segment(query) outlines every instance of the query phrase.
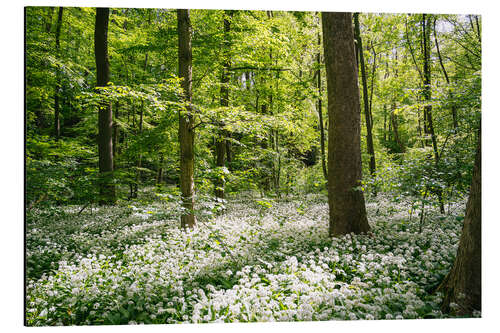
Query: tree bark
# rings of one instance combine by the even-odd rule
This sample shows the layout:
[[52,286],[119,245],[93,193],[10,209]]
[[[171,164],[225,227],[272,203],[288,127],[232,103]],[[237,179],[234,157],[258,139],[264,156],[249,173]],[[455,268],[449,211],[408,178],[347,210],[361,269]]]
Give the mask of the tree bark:
[[[60,114],[59,95],[59,91],[61,87],[61,81],[59,65],[57,63],[56,68],[56,80],[54,96],[54,131],[56,142],[60,137]],[[56,53],[56,57],[59,58],[60,54],[60,35],[62,22],[63,12],[64,7],[59,7],[58,14],[58,18],[56,27],[55,42]]]
[[[99,170],[100,174],[99,189],[100,195],[99,204],[114,204],[116,200],[115,193],[115,187],[113,181],[113,158],[112,129],[113,125],[111,104],[108,102],[104,102],[99,106],[98,121],[98,133]],[[96,14],[95,31],[94,40],[97,77],[97,87],[106,87],[110,78],[110,70],[108,54],[108,41],[107,37],[109,18],[109,8],[96,8]]]
[[328,139],[328,188],[330,225],[329,230],[330,236],[339,236],[350,233],[362,233],[370,230],[367,218],[363,192],[359,189],[361,178],[360,121],[360,105],[357,69],[354,46],[354,39],[351,13],[335,13],[323,12],[322,19],[324,49],[327,79],[329,124]]
[[[470,192],[466,207],[466,212],[463,228],[455,261],[450,271],[437,290],[444,292],[444,299],[441,307],[443,312],[453,312],[457,315],[461,316],[470,315],[475,310],[481,311],[481,139],[479,137]],[[455,303],[458,307],[453,307],[451,303]]]
[[177,9],[178,35],[178,67],[179,77],[182,78],[183,100],[185,104],[185,109],[179,111],[179,131],[178,131],[180,146],[180,186],[182,198],[182,203],[184,210],[181,216],[181,227],[184,228],[188,227],[193,228],[196,224],[196,218],[194,214],[194,197],[195,193],[194,186],[194,137],[195,135],[193,126],[194,118],[192,112],[192,53],[191,40],[192,30],[189,9]]
[[357,43],[359,59],[358,67],[360,67],[361,71],[363,94],[364,109],[365,119],[367,134],[367,152],[370,156],[369,169],[372,176],[375,174],[376,167],[372,133],[372,126],[370,114],[368,91],[367,78],[366,74],[364,58],[361,35],[360,34],[359,17],[359,13],[354,13],[355,32],[355,36]]

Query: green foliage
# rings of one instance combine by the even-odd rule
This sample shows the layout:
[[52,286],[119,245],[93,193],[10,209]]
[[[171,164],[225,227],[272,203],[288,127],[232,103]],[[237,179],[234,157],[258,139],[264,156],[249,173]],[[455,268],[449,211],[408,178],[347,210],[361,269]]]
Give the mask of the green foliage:
[[93,201],[96,194],[95,183],[97,176],[97,170],[92,167],[95,163],[95,157],[93,152],[75,140],[55,141],[45,136],[27,137],[26,148],[28,153],[26,157],[26,200],[30,209],[40,205],[44,206],[58,204],[79,203]]

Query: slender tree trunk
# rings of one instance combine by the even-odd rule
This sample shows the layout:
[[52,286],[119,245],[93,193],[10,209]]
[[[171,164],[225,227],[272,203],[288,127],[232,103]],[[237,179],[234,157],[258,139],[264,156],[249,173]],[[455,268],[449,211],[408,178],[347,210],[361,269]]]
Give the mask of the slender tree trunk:
[[49,7],[47,8],[48,12],[48,18],[44,18],[45,28],[46,33],[50,33],[52,29],[52,18],[54,10],[54,7]]
[[183,100],[185,104],[185,109],[180,111],[179,116],[179,127],[180,157],[180,186],[184,211],[181,216],[181,227],[185,228],[188,227],[193,228],[196,224],[196,218],[194,214],[194,197],[195,193],[194,184],[194,137],[195,135],[193,125],[194,120],[191,103],[192,99],[192,55],[191,40],[192,30],[189,9],[177,9],[178,33],[178,45],[179,77],[182,78],[182,88],[184,93]]
[[360,105],[357,69],[355,54],[351,13],[335,13],[323,12],[322,19],[324,49],[327,79],[329,124],[328,153],[328,175],[329,211],[330,223],[329,232],[331,236],[338,236],[353,232],[358,233],[368,232],[370,228],[368,223],[363,192],[359,189],[361,177],[360,122]]
[[481,43],[481,30],[479,22],[479,19],[478,15],[475,15],[475,21],[477,29],[477,35],[479,43]]
[[438,158],[438,152],[436,136],[434,130],[432,115],[431,94],[431,78],[430,55],[430,20],[426,20],[426,14],[423,14],[422,23],[423,46],[424,52],[424,66],[423,70],[424,74],[424,86],[423,95],[427,105],[424,106],[424,110],[426,118],[426,123],[428,132],[431,136],[432,145],[434,153],[434,157],[437,162]]
[[[225,142],[226,162],[228,169],[231,170],[231,165],[233,154],[232,149],[232,145],[230,139],[232,135],[230,131],[225,131],[224,134],[226,138]],[[224,23],[224,30],[227,35],[224,42],[227,42],[227,58],[226,56],[227,61],[226,65],[228,69],[231,65],[230,49],[231,45],[230,37],[229,35],[231,27],[231,22],[225,18]],[[232,19],[235,11],[231,10],[226,12],[228,16]],[[227,106],[229,106],[229,90],[227,86],[227,91]],[[228,82],[230,81],[230,77],[228,72],[226,72]],[[249,89],[249,85],[247,85],[247,89]]]
[[[475,310],[481,311],[481,141],[479,136],[471,187],[466,209],[464,224],[455,261],[450,271],[437,290],[444,292],[444,298],[441,309],[445,312],[454,312],[457,316],[470,315]],[[457,304],[456,308],[452,307],[451,303]]]
[[384,132],[383,136],[384,144],[387,140],[387,108],[385,104],[384,104],[383,108],[384,122]]
[[[223,22],[224,27],[223,56],[223,65],[221,78],[220,99],[220,105],[223,107],[229,107],[229,90],[228,85],[230,80],[229,69],[231,65],[230,52],[230,43],[229,36],[231,25],[231,20],[233,13],[232,11],[224,11],[225,16]],[[229,133],[223,129],[219,129],[219,132],[217,136],[215,145],[216,155],[216,165],[219,169],[225,166],[226,162],[226,154],[229,158],[230,153],[228,150],[228,146],[226,138]],[[224,179],[222,174],[218,174],[215,183],[215,196],[219,199],[224,199]]]
[[[118,153],[119,145],[118,146],[119,136],[119,128],[118,123],[115,121],[113,123],[113,157],[116,162],[116,157]],[[119,119],[119,102],[115,102],[115,110],[114,114],[115,120]]]
[[413,48],[412,47],[412,41],[410,41],[410,39],[408,29],[408,24],[406,16],[405,18],[405,25],[406,39],[409,50],[414,64],[421,79],[422,80],[424,80],[424,76],[416,60]]
[[370,173],[373,176],[375,173],[376,168],[372,132],[372,127],[370,114],[367,79],[365,68],[364,57],[362,43],[362,39],[360,34],[359,17],[359,13],[355,13],[354,16],[355,32],[355,36],[357,43],[359,59],[358,66],[361,70],[363,93],[364,110],[366,127],[367,133],[367,151],[370,157],[369,167]]
[[157,175],[156,185],[160,185],[162,183],[163,179],[163,164],[164,158],[163,153],[160,153],[160,158],[158,170]]
[[[450,82],[449,77],[445,68],[443,62],[441,54],[437,37],[436,23],[436,19],[434,19],[434,36],[439,62],[445,78],[448,85],[450,85]],[[452,101],[451,108],[452,117],[453,121],[453,127],[456,133],[458,127],[457,110],[456,105],[453,100],[453,94],[449,92],[449,96]]]
[[[134,197],[137,198],[138,194],[138,189],[139,185],[142,181],[142,174],[141,170],[142,166],[142,145],[139,145],[139,154],[137,164],[136,179],[134,185]],[[143,132],[144,112],[144,100],[141,101],[139,120],[139,137],[141,137]],[[146,78],[146,74],[148,63],[148,53],[146,52],[145,54],[143,70],[143,76],[142,78],[145,82]],[[149,25],[151,22],[151,11],[148,11],[148,15],[147,24]],[[135,117],[135,112],[134,115]]]
[[[432,146],[434,154],[434,159],[437,167],[439,159],[439,154],[437,144],[437,140],[434,129],[432,115],[431,94],[431,78],[430,55],[430,37],[431,23],[430,19],[426,19],[426,14],[422,14],[422,35],[423,39],[424,61],[424,66],[423,70],[424,74],[424,88],[423,93],[426,104],[424,107],[425,119],[428,131],[431,137]],[[437,189],[435,192],[437,194],[440,206],[440,211],[443,215],[445,212],[441,189]]]
[[[137,199],[138,193],[138,189],[140,181],[141,183],[142,174],[140,169],[142,168],[142,148],[140,144],[139,147],[139,154],[136,166],[137,166],[136,174],[136,178],[134,184],[134,192],[133,197]],[[144,101],[141,101],[140,111],[139,115],[138,132],[139,137],[143,136],[142,135],[143,129],[144,105]]]
[[[54,131],[56,140],[59,140],[60,136],[60,114],[59,95],[59,91],[61,88],[61,77],[60,72],[59,65],[56,65],[56,81],[54,95]],[[59,7],[58,14],[58,18],[56,28],[55,43],[56,53],[56,57],[59,58],[60,54],[60,35],[62,22],[63,12],[64,7]]]
[[400,153],[404,153],[405,151],[405,147],[399,135],[398,118],[397,113],[396,115],[395,110],[396,106],[394,102],[392,109],[390,117],[393,131],[394,135],[394,139],[396,142],[399,148]]
[[[113,163],[112,132],[113,122],[111,104],[108,102],[104,102],[99,106],[98,121],[98,133],[99,170],[100,174],[99,189],[100,195],[99,204],[114,204],[116,200],[115,191],[115,187],[113,181]],[[97,8],[96,12],[95,33],[94,37],[95,47],[95,53],[97,76],[97,87],[103,87],[107,86],[110,76],[110,70],[108,54],[108,42],[107,37],[109,18],[109,8]]]
[[325,149],[325,135],[323,119],[322,106],[322,95],[321,72],[321,50],[320,52],[321,44],[321,37],[320,32],[318,32],[317,41],[318,48],[318,52],[316,57],[317,65],[317,73],[316,71],[317,79],[318,97],[317,106],[317,110],[319,119],[320,139],[320,144],[321,160],[324,179],[328,181],[328,175],[326,162]]
[[373,131],[373,115],[372,111],[373,95],[375,83],[375,77],[377,66],[376,62],[377,58],[377,53],[376,55],[375,49],[372,42],[372,44],[373,64],[371,78],[370,92],[369,105],[369,111],[372,129]]

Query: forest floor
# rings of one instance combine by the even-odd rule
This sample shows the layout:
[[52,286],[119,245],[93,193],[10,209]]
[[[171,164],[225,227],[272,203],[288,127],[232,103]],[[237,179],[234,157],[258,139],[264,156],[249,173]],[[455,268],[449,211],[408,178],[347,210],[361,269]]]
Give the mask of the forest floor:
[[325,196],[310,195],[301,199],[277,201],[247,198],[228,203],[224,214],[200,217],[197,228],[188,232],[182,231],[172,203],[160,200],[145,204],[131,204],[113,207],[85,208],[74,206],[32,211],[27,214],[26,225],[27,266],[26,313],[28,325],[65,325],[203,322],[346,320],[365,319],[442,318],[439,308],[441,294],[431,293],[451,267],[458,244],[464,210],[464,203],[452,205],[450,214],[442,215],[430,210],[420,233],[417,213],[409,220],[408,206],[391,202],[382,195],[367,201],[368,218],[373,232],[369,235],[350,235],[333,239],[328,237],[328,208]]

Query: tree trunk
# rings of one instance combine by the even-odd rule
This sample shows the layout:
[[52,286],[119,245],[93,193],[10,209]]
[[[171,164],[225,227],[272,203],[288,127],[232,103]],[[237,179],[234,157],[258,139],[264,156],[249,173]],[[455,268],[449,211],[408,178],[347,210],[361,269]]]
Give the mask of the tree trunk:
[[[453,312],[458,316],[470,315],[475,310],[481,311],[481,141],[479,136],[472,181],[469,196],[466,208],[466,212],[463,228],[455,261],[450,271],[437,290],[444,292],[444,299],[441,307],[443,312]],[[453,307],[451,303],[457,304],[457,307]]]
[[423,14],[422,23],[423,48],[424,50],[424,66],[423,70],[424,74],[424,84],[423,95],[426,102],[424,107],[425,119],[427,130],[431,137],[432,144],[434,155],[435,160],[438,161],[438,152],[436,136],[434,130],[432,116],[431,93],[431,78],[430,55],[430,20],[426,20],[426,14]]
[[[99,189],[100,195],[99,204],[114,204],[116,200],[115,193],[115,187],[113,181],[113,159],[112,128],[113,124],[111,104],[108,102],[104,102],[99,106],[98,121],[98,133],[99,170],[100,174]],[[95,33],[94,37],[97,78],[97,87],[103,87],[107,86],[110,76],[110,70],[108,54],[108,42],[107,37],[109,18],[109,8],[97,8],[96,12]]]
[[163,165],[164,157],[162,153],[160,153],[160,158],[157,175],[156,184],[156,185],[160,185],[162,183],[163,179]]
[[[136,177],[134,185],[134,192],[133,197],[137,199],[138,193],[138,188],[139,184],[141,181],[142,177],[142,173],[140,169],[142,168],[142,147],[143,146],[139,145],[139,153],[137,163]],[[141,139],[143,129],[144,106],[144,101],[141,101],[141,104],[139,118],[139,130],[138,134]]]
[[[117,156],[118,152],[119,132],[120,134],[118,123],[114,121],[113,124],[113,157],[115,161]],[[115,102],[115,110],[114,114],[115,120],[119,120],[119,102]]]
[[384,131],[383,135],[384,145],[387,140],[387,110],[385,103],[383,107],[384,123]]
[[[437,37],[436,23],[436,19],[434,19],[434,36],[439,62],[445,78],[448,85],[450,85],[450,81],[446,70],[444,66],[441,54]],[[457,131],[458,127],[458,123],[456,105],[454,101],[453,100],[454,98],[452,93],[450,91],[449,96],[452,101],[451,108],[451,109],[453,124],[453,128],[455,132]]]
[[184,93],[183,100],[185,104],[185,108],[179,112],[179,131],[178,131],[180,146],[180,186],[182,198],[182,203],[184,210],[181,216],[181,227],[184,228],[188,227],[193,228],[196,224],[196,218],[194,214],[194,197],[195,193],[194,186],[194,137],[195,135],[193,126],[194,118],[192,112],[192,57],[191,38],[192,30],[189,9],[177,9],[178,33],[178,67],[179,77],[182,78],[182,88]]
[[[60,114],[59,95],[59,91],[61,87],[60,81],[61,81],[59,65],[57,63],[56,68],[56,80],[54,96],[54,131],[56,142],[60,137]],[[60,35],[62,22],[63,12],[63,7],[59,7],[57,24],[56,27],[55,43],[56,53],[56,57],[59,58],[60,54]]]
[[55,7],[49,7],[47,8],[48,12],[48,15],[47,13],[48,18],[46,17],[44,18],[45,28],[46,33],[50,33],[52,28],[52,19],[54,8]]
[[403,144],[399,134],[398,123],[398,117],[395,111],[396,106],[397,105],[393,104],[391,113],[390,118],[394,135],[394,139],[399,147],[399,151],[400,153],[404,153],[405,152],[405,148],[404,144]]
[[325,136],[323,119],[322,106],[322,96],[321,73],[321,50],[320,52],[321,44],[321,36],[318,31],[318,37],[317,41],[318,47],[318,52],[316,57],[317,63],[317,73],[316,71],[317,79],[318,97],[317,106],[317,110],[319,119],[320,139],[320,144],[321,160],[324,179],[328,181],[328,175],[326,162],[325,149]]
[[368,232],[370,228],[368,223],[363,192],[359,189],[361,177],[360,122],[360,106],[357,69],[355,55],[351,13],[333,13],[323,12],[322,19],[324,49],[327,79],[329,124],[328,139],[328,190],[329,202],[330,236],[339,236],[353,232],[358,233]]
[[[426,103],[424,107],[424,114],[425,118],[424,122],[431,137],[432,146],[434,154],[434,157],[436,168],[439,160],[439,154],[437,144],[437,140],[434,129],[432,115],[431,94],[431,78],[430,55],[430,37],[431,23],[430,19],[426,19],[426,14],[422,14],[422,35],[424,55],[424,66],[423,70],[424,74],[424,88],[423,93]],[[445,213],[441,189],[438,189],[434,192],[437,194],[439,202],[441,215]]]
[[[223,53],[223,65],[221,78],[220,99],[220,105],[223,107],[229,107],[229,91],[228,84],[230,80],[229,69],[231,65],[230,52],[230,42],[229,38],[230,28],[233,11],[224,11],[225,16],[223,22],[224,30]],[[219,199],[224,199],[224,180],[221,169],[226,165],[226,154],[229,158],[230,153],[228,150],[228,146],[226,138],[229,133],[221,128],[217,136],[215,145],[216,155],[216,165],[219,170],[215,182],[215,196]]]
[[368,95],[368,89],[363,52],[362,41],[360,33],[359,20],[359,13],[354,13],[355,32],[355,36],[357,43],[358,52],[359,58],[358,66],[361,70],[363,94],[364,109],[365,119],[367,134],[367,152],[370,157],[369,167],[370,173],[373,177],[376,169],[374,149],[373,143],[372,130],[372,125],[371,121],[369,104]]

